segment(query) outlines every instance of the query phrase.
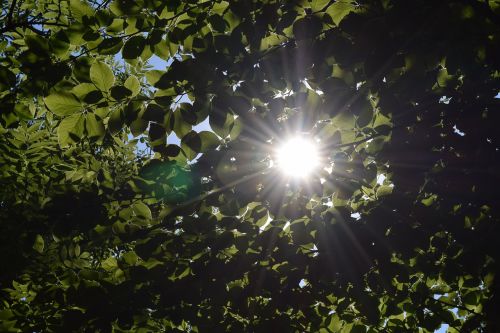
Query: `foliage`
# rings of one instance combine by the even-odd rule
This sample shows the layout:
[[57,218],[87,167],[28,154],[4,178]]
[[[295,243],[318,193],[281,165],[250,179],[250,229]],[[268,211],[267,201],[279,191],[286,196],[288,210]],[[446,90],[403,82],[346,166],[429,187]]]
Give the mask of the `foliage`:
[[[446,323],[449,332],[500,332],[497,240],[499,233],[499,139],[498,87],[500,51],[500,2],[492,0],[418,1],[376,0],[208,1],[112,0],[3,0],[0,16],[0,250],[0,332],[90,331],[287,332],[433,332]],[[269,164],[278,141],[297,130],[321,140],[324,168],[305,182],[288,182]],[[155,69],[147,64],[154,56],[170,62],[166,69]],[[197,132],[192,128],[208,119],[212,131]],[[178,145],[171,142],[172,133],[181,140]]]

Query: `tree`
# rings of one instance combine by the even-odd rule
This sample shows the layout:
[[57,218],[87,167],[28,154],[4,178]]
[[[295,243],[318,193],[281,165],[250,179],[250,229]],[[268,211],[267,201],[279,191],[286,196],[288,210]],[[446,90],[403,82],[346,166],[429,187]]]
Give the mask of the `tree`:
[[[450,332],[495,332],[499,330],[499,252],[495,250],[499,231],[499,141],[498,86],[500,51],[500,2],[492,0],[416,1],[377,0],[211,1],[110,0],[94,1],[11,0],[2,2],[0,30],[0,230],[0,330],[10,332],[92,331],[285,332],[434,332],[445,324]],[[305,181],[287,181],[271,163],[278,141],[299,130],[321,141],[322,168]],[[154,56],[170,63],[165,69],[154,69],[147,63]],[[208,119],[211,130],[198,132],[192,128]],[[181,142],[170,141],[174,133]]]

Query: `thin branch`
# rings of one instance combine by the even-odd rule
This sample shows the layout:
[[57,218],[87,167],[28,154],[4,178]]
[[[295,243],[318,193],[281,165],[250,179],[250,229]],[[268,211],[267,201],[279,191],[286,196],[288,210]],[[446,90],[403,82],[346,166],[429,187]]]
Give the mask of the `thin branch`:
[[443,301],[439,299],[435,299],[432,297],[428,297],[428,299],[429,299],[442,304],[450,307],[459,309],[464,310],[470,313],[480,317],[483,317],[483,315],[467,308],[467,307],[461,305],[453,304]]
[[12,0],[12,2],[9,11],[7,15],[7,26],[11,24],[12,23],[13,13],[14,12],[17,1],[18,0]]
[[33,27],[33,25],[43,25],[52,26],[67,27],[68,25],[61,23],[54,22],[38,21],[27,21],[25,22],[15,22],[7,25],[1,29],[0,30],[0,34],[2,34],[6,32],[15,30],[16,28],[25,27],[31,30],[36,30],[35,32],[43,34],[45,33]]
[[111,0],[106,0],[104,1],[100,4],[97,6],[96,11],[100,10],[102,8],[107,6]]

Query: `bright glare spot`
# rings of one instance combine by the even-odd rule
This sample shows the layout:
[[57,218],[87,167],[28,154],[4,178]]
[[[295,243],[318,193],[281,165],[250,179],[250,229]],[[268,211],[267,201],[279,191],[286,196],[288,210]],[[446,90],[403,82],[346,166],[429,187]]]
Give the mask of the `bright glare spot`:
[[359,220],[361,218],[361,214],[357,212],[353,213],[350,215],[350,216],[356,220]]
[[460,136],[465,136],[465,132],[462,131],[458,129],[456,125],[453,126],[454,133]]
[[295,137],[284,143],[279,149],[277,153],[277,163],[279,167],[286,175],[294,177],[302,178],[310,174],[319,164],[319,160],[318,151],[316,145],[313,141],[300,137]]

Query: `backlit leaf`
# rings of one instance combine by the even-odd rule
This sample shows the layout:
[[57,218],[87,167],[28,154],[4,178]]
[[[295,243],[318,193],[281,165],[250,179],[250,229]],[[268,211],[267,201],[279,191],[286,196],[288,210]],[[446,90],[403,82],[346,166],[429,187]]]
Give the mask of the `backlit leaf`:
[[97,60],[95,63],[93,63],[90,69],[90,77],[92,81],[100,90],[104,91],[108,91],[113,86],[115,79],[114,75],[110,67],[106,64]]
[[59,116],[67,116],[73,114],[82,110],[82,106],[80,101],[71,93],[60,92],[56,92],[51,94],[44,99],[47,108],[55,114]]

